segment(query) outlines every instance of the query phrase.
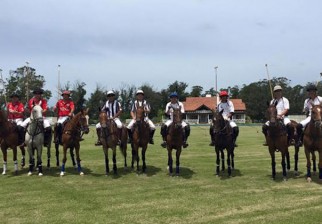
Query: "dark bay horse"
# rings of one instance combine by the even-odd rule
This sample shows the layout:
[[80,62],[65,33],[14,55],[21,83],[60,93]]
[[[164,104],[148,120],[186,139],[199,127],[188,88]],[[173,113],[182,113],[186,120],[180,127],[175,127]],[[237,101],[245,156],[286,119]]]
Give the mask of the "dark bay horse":
[[78,173],[79,171],[80,175],[84,175],[83,171],[82,173],[80,154],[79,155],[80,148],[81,134],[83,131],[86,135],[89,131],[88,122],[88,109],[83,109],[78,113],[65,125],[62,136],[63,153],[63,157],[61,171],[60,175],[63,176],[65,175],[65,164],[67,160],[66,153],[67,155],[67,149],[73,150],[75,149],[77,165]]
[[281,152],[282,159],[281,166],[282,164],[283,179],[285,180],[287,179],[286,164],[286,157],[288,153],[288,149],[287,132],[282,120],[277,119],[277,110],[275,105],[270,105],[267,110],[266,113],[269,123],[267,135],[267,141],[269,152],[271,157],[272,177],[275,180],[276,172],[275,152]]
[[132,146],[132,162],[131,166],[133,170],[134,166],[134,162],[136,161],[137,165],[137,171],[139,171],[139,159],[140,161],[139,154],[139,147],[141,147],[142,151],[142,163],[143,161],[142,170],[144,174],[146,171],[146,167],[145,156],[149,140],[149,136],[150,130],[148,123],[144,120],[145,116],[145,111],[143,106],[141,106],[137,105],[136,116],[136,121],[133,126],[133,138],[131,146]]
[[[4,161],[2,174],[5,175],[7,171],[7,152],[8,148],[12,148],[13,153],[14,168],[16,175],[18,171],[17,150],[18,145],[19,147],[18,137],[17,126],[16,124],[9,121],[8,121],[6,113],[2,110],[0,110],[0,143],[3,156],[3,161]],[[24,157],[21,165],[24,166]],[[23,152],[25,152],[24,147],[22,151]]]
[[215,146],[216,156],[216,175],[219,176],[220,168],[220,160],[221,158],[222,171],[226,170],[225,169],[224,150],[225,148],[227,151],[227,157],[228,175],[231,176],[232,170],[233,168],[234,170],[234,151],[233,132],[231,127],[228,121],[224,119],[223,114],[222,116],[223,111],[219,112],[220,111],[213,111],[213,121],[212,119],[213,125]]
[[180,167],[180,157],[182,149],[183,141],[183,136],[182,119],[181,108],[179,107],[180,108],[173,109],[173,121],[169,127],[168,126],[166,141],[167,142],[168,160],[169,175],[173,175],[173,165],[172,150],[175,149],[176,151],[176,175],[179,175]]
[[[113,170],[114,174],[117,174],[116,155],[116,151],[118,140],[118,129],[116,124],[114,120],[108,117],[107,113],[102,111],[99,115],[99,121],[101,125],[101,132],[100,139],[102,143],[103,150],[105,158],[105,163],[106,175],[110,174],[109,173],[109,166],[108,149],[111,148],[113,152]],[[125,127],[123,127],[122,132],[120,148],[122,155],[123,153],[124,159],[124,167],[127,167],[126,155],[127,143],[127,131]],[[125,135],[122,134],[125,133]],[[126,136],[125,138],[123,137]]]
[[318,151],[319,153],[319,161],[318,165],[319,169],[319,179],[322,179],[322,106],[320,105],[314,105],[312,106],[311,115],[311,119],[306,128],[304,132],[304,135],[303,140],[305,152],[307,163],[307,181],[310,182],[311,180],[311,166],[310,155],[312,154],[313,157],[315,157],[314,151]]

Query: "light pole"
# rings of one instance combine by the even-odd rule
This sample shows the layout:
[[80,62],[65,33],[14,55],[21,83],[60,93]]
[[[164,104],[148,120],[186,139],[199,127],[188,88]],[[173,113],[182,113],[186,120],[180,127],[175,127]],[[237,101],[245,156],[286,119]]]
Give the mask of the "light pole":
[[217,72],[218,66],[216,66],[214,67],[215,71],[215,88],[216,94],[218,94],[217,83]]
[[29,100],[29,63],[27,60],[26,65],[25,71],[26,85],[26,101],[28,104]]
[[61,65],[58,65],[57,70],[58,74],[58,78],[57,91],[57,102],[60,98],[60,92],[61,91],[60,87],[61,89],[60,84],[60,69]]
[[3,79],[2,73],[2,69],[0,69],[0,96],[3,96],[4,98],[5,104],[6,106],[6,102],[5,89],[5,83]]

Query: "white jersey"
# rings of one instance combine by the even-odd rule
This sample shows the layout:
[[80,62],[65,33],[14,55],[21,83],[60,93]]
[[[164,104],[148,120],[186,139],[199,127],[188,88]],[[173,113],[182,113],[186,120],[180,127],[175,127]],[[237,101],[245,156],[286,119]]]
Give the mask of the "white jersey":
[[232,102],[228,100],[226,101],[228,102],[220,102],[217,107],[217,109],[219,112],[223,111],[223,113],[222,114],[225,119],[227,119],[230,113],[234,113],[234,106]]
[[280,115],[286,110],[289,110],[290,109],[289,100],[287,98],[283,97],[282,96],[279,100],[275,99],[271,100],[270,104],[273,105],[275,105],[276,103],[277,114]]
[[320,105],[322,102],[322,97],[320,96],[318,96],[313,99],[309,98],[305,100],[304,105],[304,111],[308,111],[309,112],[309,116],[311,116],[312,103],[314,105]]
[[182,102],[178,102],[174,103],[168,102],[170,103],[167,103],[165,111],[165,113],[167,113],[170,107],[170,119],[173,120],[173,112],[174,110],[172,109],[178,109],[180,108],[181,113],[185,113],[185,110]]

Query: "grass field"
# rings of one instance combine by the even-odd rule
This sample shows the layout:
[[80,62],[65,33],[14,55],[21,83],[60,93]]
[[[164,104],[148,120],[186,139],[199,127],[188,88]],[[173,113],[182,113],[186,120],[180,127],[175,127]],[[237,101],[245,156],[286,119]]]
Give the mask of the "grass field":
[[[239,146],[235,151],[235,169],[232,177],[227,178],[227,173],[223,173],[221,177],[215,177],[215,153],[213,148],[208,146],[209,142],[208,127],[193,126],[189,140],[190,146],[182,152],[181,161],[181,175],[177,177],[168,177],[167,172],[167,151],[159,146],[161,137],[157,129],[155,139],[155,145],[149,145],[147,153],[147,176],[123,168],[123,157],[118,149],[117,156],[119,172],[117,176],[105,176],[103,153],[101,147],[95,147],[93,143],[96,139],[93,129],[87,136],[81,147],[81,158],[85,176],[80,176],[72,166],[69,156],[66,167],[66,176],[59,177],[59,168],[53,167],[49,170],[44,169],[44,176],[27,176],[27,168],[20,170],[18,175],[13,174],[12,152],[9,150],[8,174],[0,177],[0,223],[144,223],[293,223],[322,223],[322,186],[316,174],[310,184],[305,181],[305,155],[301,147],[299,158],[300,177],[294,177],[292,170],[288,174],[288,181],[283,181],[281,171],[280,156],[277,156],[277,177],[275,181],[271,179],[270,157],[267,148],[262,146],[263,138],[259,127],[240,127]],[[132,159],[128,148],[128,160]],[[291,148],[289,152],[293,155],[295,149]],[[53,159],[52,165],[56,164]]]

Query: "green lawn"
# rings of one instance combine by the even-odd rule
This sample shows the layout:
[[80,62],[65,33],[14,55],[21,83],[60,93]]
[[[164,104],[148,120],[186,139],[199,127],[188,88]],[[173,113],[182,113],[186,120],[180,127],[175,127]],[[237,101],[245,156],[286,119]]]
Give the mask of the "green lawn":
[[[161,137],[157,129],[155,139],[155,145],[149,145],[147,153],[147,176],[123,168],[123,157],[118,149],[117,154],[117,160],[119,171],[119,176],[105,176],[103,153],[101,147],[93,146],[96,139],[93,129],[87,136],[81,147],[81,158],[85,176],[80,176],[75,169],[71,167],[71,161],[69,156],[66,165],[66,176],[60,177],[58,168],[53,167],[49,170],[44,169],[44,176],[27,176],[27,168],[20,170],[18,175],[13,174],[12,152],[9,150],[8,174],[0,177],[1,186],[0,191],[0,223],[137,223],[284,223],[322,223],[322,186],[316,174],[310,184],[305,181],[305,156],[301,147],[300,154],[300,177],[294,177],[293,171],[289,172],[287,182],[282,181],[281,166],[281,157],[277,155],[277,177],[275,181],[271,179],[270,157],[267,148],[262,146],[263,138],[259,127],[240,127],[239,146],[235,151],[235,169],[232,177],[228,178],[226,172],[219,177],[215,177],[215,153],[213,148],[208,145],[210,140],[207,127],[193,126],[189,140],[190,146],[182,151],[181,162],[181,175],[177,177],[168,177],[167,172],[167,151],[159,146]],[[130,166],[131,154],[128,147],[128,163]],[[289,148],[292,155],[292,170],[294,148]],[[54,149],[51,154],[54,158]],[[53,159],[52,165],[56,164]],[[45,162],[45,152],[43,156]]]

